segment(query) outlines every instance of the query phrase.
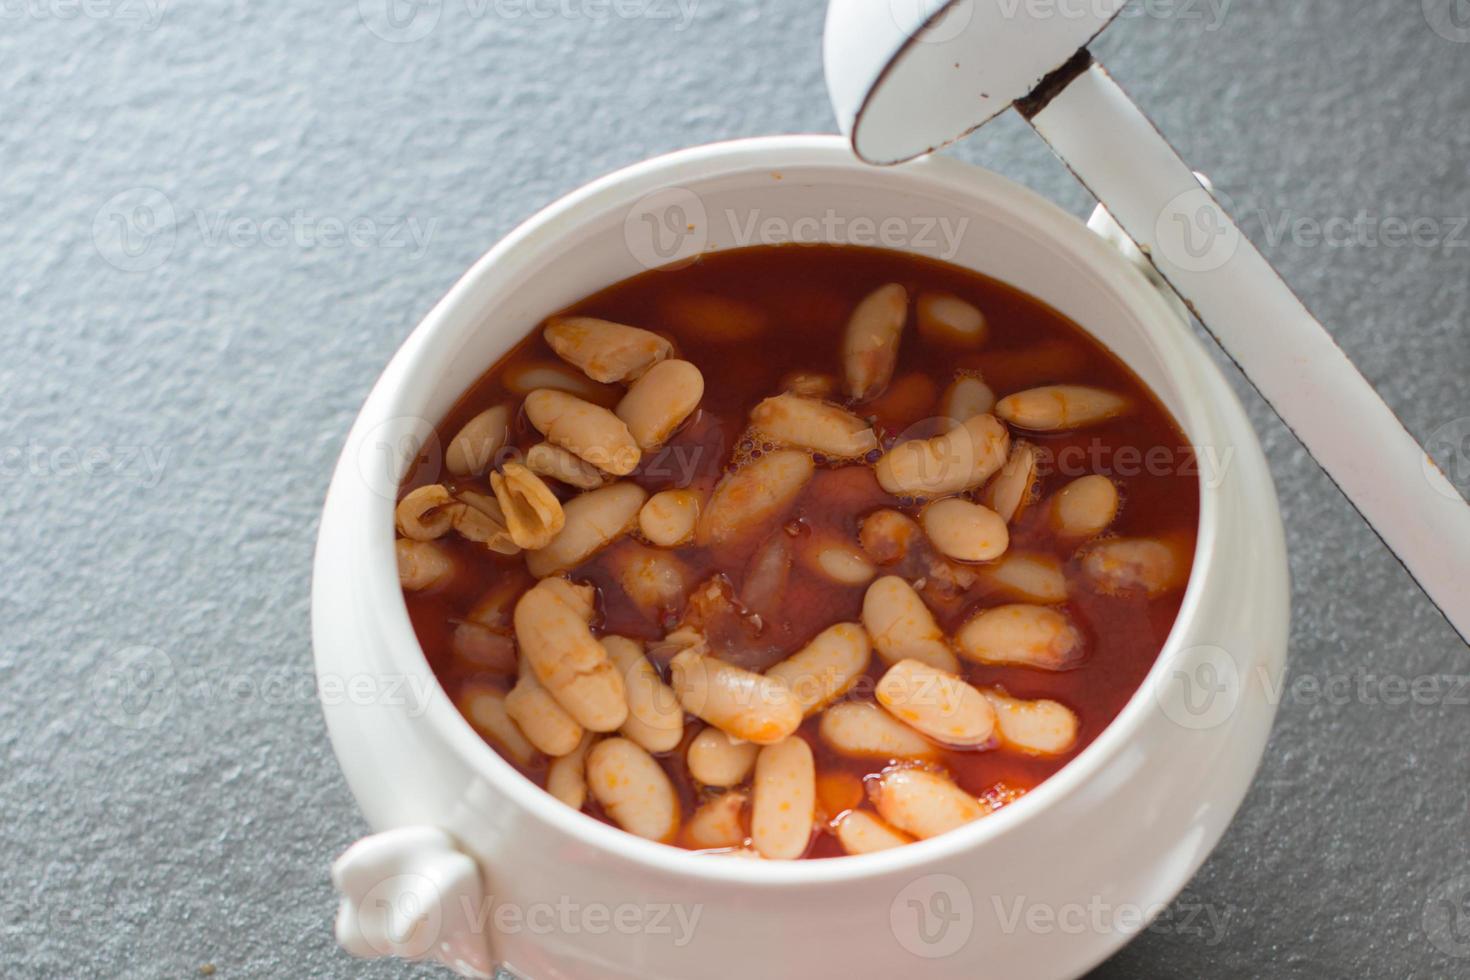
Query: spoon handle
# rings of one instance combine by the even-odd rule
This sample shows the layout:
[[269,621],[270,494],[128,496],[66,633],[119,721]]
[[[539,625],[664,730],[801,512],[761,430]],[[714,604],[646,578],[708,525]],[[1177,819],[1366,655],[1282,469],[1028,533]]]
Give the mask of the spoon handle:
[[1032,126],[1108,210],[1397,557],[1463,638],[1470,643],[1470,507],[1332,338],[1197,179],[1191,169],[1102,66],[1086,58],[1070,80],[1060,81],[1041,99],[1020,107]]

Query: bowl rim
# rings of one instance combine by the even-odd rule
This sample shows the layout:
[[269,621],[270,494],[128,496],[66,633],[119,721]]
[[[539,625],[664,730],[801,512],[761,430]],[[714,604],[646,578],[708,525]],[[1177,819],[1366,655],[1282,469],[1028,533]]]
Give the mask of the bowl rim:
[[[1156,707],[1154,696],[1202,608],[1206,572],[1217,556],[1220,491],[1200,474],[1199,526],[1194,563],[1177,618],[1154,664],[1120,712],[1083,751],[1020,800],[983,819],[931,839],[875,854],[793,862],[723,859],[643,839],[566,806],[525,777],[490,747],[458,712],[433,673],[412,629],[393,560],[393,502],[358,485],[366,500],[367,530],[350,536],[359,567],[362,608],[371,610],[385,656],[399,669],[420,675],[435,693],[416,723],[432,726],[437,741],[527,814],[580,844],[663,874],[703,884],[778,887],[825,886],[941,867],[958,854],[987,846],[1078,792],[1125,749]],[[387,419],[419,416],[424,406],[407,404],[405,380],[421,372],[438,334],[451,330],[451,320],[484,315],[475,294],[527,267],[582,226],[613,209],[625,210],[645,196],[670,186],[696,185],[732,175],[770,176],[773,170],[828,169],[859,173],[933,195],[959,193],[1015,213],[1027,227],[1082,262],[1107,271],[1109,285],[1135,315],[1143,334],[1168,376],[1188,382],[1208,356],[1162,296],[1122,254],[1053,202],[997,173],[939,154],[894,168],[876,168],[860,161],[840,135],[798,135],[738,139],[681,149],[627,166],[573,190],[523,221],[472,265],[402,343],[353,427],[359,432]],[[1224,427],[1193,384],[1181,383],[1175,419],[1194,446],[1214,444]]]

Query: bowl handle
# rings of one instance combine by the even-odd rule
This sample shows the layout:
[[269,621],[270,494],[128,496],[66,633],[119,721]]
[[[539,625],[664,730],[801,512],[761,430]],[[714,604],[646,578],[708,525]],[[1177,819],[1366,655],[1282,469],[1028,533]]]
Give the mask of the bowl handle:
[[438,961],[463,977],[489,980],[497,975],[485,909],[482,876],[475,860],[463,852],[446,832],[431,826],[410,826],[367,837],[350,846],[332,865],[332,881],[341,899],[335,925],[336,939],[346,952],[362,958],[395,957],[413,961]]

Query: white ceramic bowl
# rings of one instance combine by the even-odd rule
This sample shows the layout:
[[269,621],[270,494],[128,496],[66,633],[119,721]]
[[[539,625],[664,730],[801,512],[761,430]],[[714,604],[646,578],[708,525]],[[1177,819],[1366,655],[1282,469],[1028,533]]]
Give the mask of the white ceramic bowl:
[[[355,851],[336,876],[346,898],[338,931],[355,951],[484,959],[463,952],[488,940],[497,959],[530,980],[870,977],[1059,977],[1080,974],[1119,948],[1182,889],[1232,819],[1258,764],[1275,710],[1266,694],[1280,678],[1287,639],[1289,590],[1279,510],[1264,459],[1241,407],[1190,331],[1136,268],[1074,218],[1002,177],[941,157],[883,171],[858,163],[838,137],[777,137],[702,146],[638,164],[579,189],[524,223],[475,265],[405,342],[374,389],[349,435],[322,517],[314,575],[313,638],[331,738],[349,783],[374,831],[432,827],[448,833],[381,838],[377,852]],[[464,722],[434,681],[410,625],[395,573],[392,514],[394,490],[417,443],[471,383],[546,315],[598,289],[672,258],[747,244],[756,235],[884,244],[947,259],[1017,286],[1073,318],[1124,359],[1163,400],[1200,452],[1221,462],[1203,467],[1197,561],[1179,618],[1150,677],[1110,727],[1070,764],[1014,806],[938,839],[865,857],[786,863],[704,857],[638,839],[561,805],[512,769]],[[473,858],[483,873],[485,905],[455,856],[453,846]],[[939,219],[966,223],[952,250],[940,232]],[[399,916],[385,926],[374,906]]]

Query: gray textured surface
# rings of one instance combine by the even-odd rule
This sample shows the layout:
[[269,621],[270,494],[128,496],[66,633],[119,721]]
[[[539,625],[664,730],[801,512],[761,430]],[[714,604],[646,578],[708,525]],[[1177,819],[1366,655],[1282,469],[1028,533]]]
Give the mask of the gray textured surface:
[[[426,0],[441,18],[427,37],[391,44],[363,24],[381,1],[295,4],[38,1],[0,6],[0,208],[5,230],[0,369],[0,578],[0,973],[8,977],[183,977],[212,962],[223,977],[419,977],[417,968],[352,962],[332,947],[327,862],[364,829],[335,767],[309,687],[308,574],[316,517],[332,461],[356,408],[397,343],[470,262],[526,214],[596,175],[663,150],[732,136],[832,129],[819,71],[820,5],[787,0],[694,3],[689,17],[622,16],[576,1],[541,19],[519,4]],[[1249,228],[1419,435],[1470,435],[1470,232],[1470,28],[1464,0],[1153,1],[1106,35],[1099,52],[1190,158],[1230,195]],[[1328,695],[1289,687],[1264,767],[1238,821],[1176,909],[1101,971],[1109,976],[1441,975],[1470,972],[1470,932],[1442,925],[1470,896],[1470,704],[1457,682],[1409,705],[1380,679],[1470,675],[1470,656],[1274,419],[1252,405],[1282,491],[1296,582],[1291,674],[1348,685]],[[959,151],[1086,213],[1087,198],[1019,122],[1007,118]],[[1329,245],[1280,228],[1296,219],[1431,219],[1416,245]],[[166,695],[122,713],[96,681],[137,647],[156,649]],[[332,223],[361,220],[356,242],[334,241]],[[171,232],[145,239],[145,204]],[[1458,3],[1459,21],[1427,21]],[[115,232],[129,220],[137,254]]]

